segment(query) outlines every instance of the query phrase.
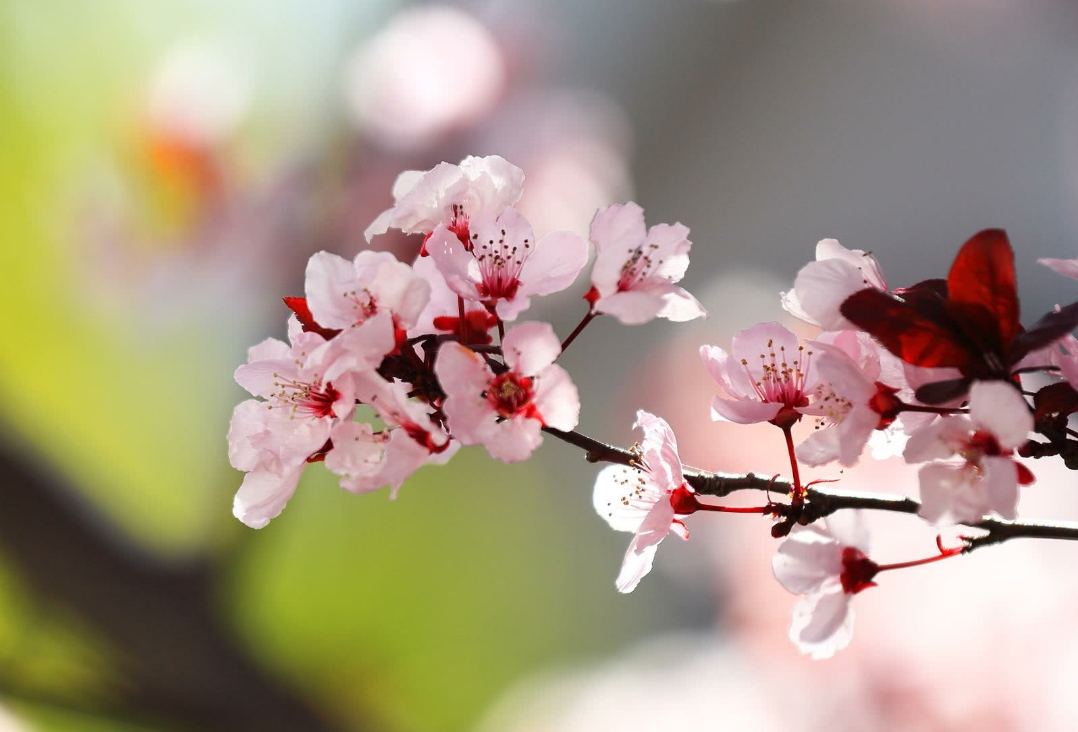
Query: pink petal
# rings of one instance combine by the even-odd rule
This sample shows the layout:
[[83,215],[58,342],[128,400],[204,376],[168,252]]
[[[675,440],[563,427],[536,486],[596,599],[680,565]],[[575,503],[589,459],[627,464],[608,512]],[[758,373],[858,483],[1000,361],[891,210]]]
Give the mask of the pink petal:
[[640,427],[645,434],[641,442],[642,454],[652,480],[659,489],[665,492],[670,492],[682,486],[684,478],[675,435],[673,431],[665,420],[643,410],[638,410],[634,428]]
[[1060,274],[1072,278],[1078,279],[1078,259],[1071,259],[1039,258],[1037,262],[1047,267]]
[[561,344],[551,325],[545,322],[529,321],[518,325],[507,331],[502,345],[506,363],[513,371],[526,376],[533,376],[552,364],[561,355]]
[[274,470],[264,468],[248,472],[234,498],[233,512],[235,517],[248,526],[255,529],[263,528],[272,519],[279,515],[295,491],[304,467],[303,463],[296,466]]
[[665,498],[667,494],[654,486],[644,471],[619,465],[612,465],[601,470],[596,479],[593,491],[593,505],[598,515],[604,519],[614,530],[636,532],[656,502]]
[[777,553],[772,560],[772,567],[775,578],[790,592],[797,594],[804,594],[817,590],[829,577],[839,577],[842,571],[841,546],[823,527],[812,525],[807,527],[795,526],[788,537],[780,546]]
[[815,659],[831,658],[835,652],[848,646],[852,638],[853,614],[849,604],[851,596],[844,593],[838,580],[821,590],[808,595],[801,600],[794,609],[789,636],[801,652]]
[[354,312],[353,300],[347,295],[357,289],[356,275],[353,263],[337,255],[321,251],[311,256],[306,267],[305,291],[308,305],[316,322],[324,328],[337,329],[347,328],[357,321]]
[[711,417],[713,421],[727,421],[739,424],[752,424],[769,421],[775,417],[784,405],[776,402],[761,402],[749,399],[729,400],[716,396],[712,403]]
[[480,281],[480,271],[472,253],[466,250],[458,238],[443,225],[439,225],[433,232],[427,242],[427,249],[432,259],[445,279],[447,284],[456,294],[469,300],[478,301],[482,299],[476,288],[476,283]]
[[593,219],[590,229],[590,239],[596,248],[597,254],[590,280],[602,296],[610,295],[616,291],[621,272],[629,253],[645,240],[647,233],[643,209],[635,203],[630,202],[622,205],[613,205],[598,211]]
[[507,463],[527,460],[542,442],[541,423],[537,420],[524,417],[517,417],[497,423],[489,422],[485,426],[482,442],[490,456]]
[[538,378],[538,385],[533,402],[546,426],[565,431],[574,429],[578,425],[580,410],[580,400],[578,391],[567,371],[558,365],[551,365],[542,371]]

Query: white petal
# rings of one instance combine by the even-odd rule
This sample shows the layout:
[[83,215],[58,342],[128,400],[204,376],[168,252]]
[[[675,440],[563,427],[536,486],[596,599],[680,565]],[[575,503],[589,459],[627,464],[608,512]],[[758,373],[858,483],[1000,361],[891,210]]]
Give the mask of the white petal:
[[836,582],[817,592],[807,595],[794,608],[790,631],[790,638],[803,654],[809,655],[815,659],[830,658],[837,651],[847,647],[852,638],[853,622],[853,614],[849,604],[851,596],[844,593],[840,584]]
[[990,430],[1004,450],[1008,450],[1018,447],[1025,443],[1034,425],[1028,403],[1015,387],[1000,381],[978,381],[973,383],[970,392],[970,418],[976,426]]

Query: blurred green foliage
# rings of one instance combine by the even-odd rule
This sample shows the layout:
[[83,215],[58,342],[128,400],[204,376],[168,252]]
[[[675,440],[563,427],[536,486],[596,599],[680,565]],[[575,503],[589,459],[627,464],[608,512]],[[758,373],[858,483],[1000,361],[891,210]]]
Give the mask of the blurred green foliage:
[[[230,380],[241,345],[225,341],[233,326],[182,319],[163,333],[144,332],[137,302],[127,311],[98,307],[86,297],[86,274],[73,264],[79,233],[73,217],[86,166],[97,156],[123,151],[116,120],[138,85],[172,18],[172,34],[207,22],[211,4],[154,3],[152,12],[136,2],[25,2],[0,3],[0,300],[4,337],[0,342],[0,420],[29,440],[138,546],[162,555],[216,555],[232,563],[220,589],[226,611],[253,652],[343,720],[376,719],[395,730],[464,730],[511,681],[546,664],[590,657],[610,649],[640,619],[612,591],[617,555],[582,544],[590,517],[587,485],[549,485],[539,467],[498,465],[478,451],[462,451],[448,468],[427,469],[402,489],[400,500],[344,494],[320,465],[311,468],[285,513],[260,533],[245,530],[229,516],[231,496],[242,476],[227,466],[225,435],[230,410],[243,394]],[[27,598],[15,577],[0,572],[0,665],[27,690],[90,697],[113,684],[107,652],[76,618]],[[23,704],[17,709],[45,730],[123,730],[132,728],[43,705]]]

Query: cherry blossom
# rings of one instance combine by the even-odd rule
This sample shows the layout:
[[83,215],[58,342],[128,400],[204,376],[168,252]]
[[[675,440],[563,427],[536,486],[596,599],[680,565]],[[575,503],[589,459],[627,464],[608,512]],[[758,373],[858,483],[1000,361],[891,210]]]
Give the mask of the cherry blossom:
[[431,289],[430,284],[390,252],[360,251],[353,261],[323,251],[315,254],[308,260],[305,289],[307,305],[314,320],[323,328],[342,330],[357,327],[377,313],[386,312],[392,314],[395,328],[406,331],[416,325],[417,319],[429,300]]
[[789,637],[802,653],[817,659],[829,658],[837,651],[848,646],[852,638],[854,614],[849,602],[856,593],[875,585],[873,579],[880,567],[867,556],[869,549],[869,536],[859,510],[843,510],[809,526],[795,526],[772,560],[774,576],[789,592],[804,596],[794,608]]
[[502,345],[507,370],[495,373],[481,355],[455,342],[444,343],[439,351],[434,370],[446,394],[443,407],[453,437],[465,445],[484,445],[491,456],[506,462],[525,461],[542,442],[541,429],[546,426],[561,430],[572,430],[577,425],[580,407],[579,395],[567,372],[553,362],[561,353],[560,344],[551,325],[539,322],[525,322],[506,332]]
[[499,156],[476,157],[468,156],[458,166],[443,161],[429,171],[406,171],[398,177],[393,187],[394,206],[379,215],[364,233],[367,241],[393,227],[407,233],[431,234],[440,223],[446,227],[464,242],[469,241],[471,220],[481,214],[495,218],[519,200],[523,191],[524,172]]
[[357,398],[374,409],[377,415],[385,424],[385,429],[375,433],[368,425],[359,424],[348,427],[346,432],[335,440],[334,449],[326,458],[326,468],[342,476],[340,484],[343,489],[356,493],[368,493],[388,485],[391,489],[390,499],[395,499],[399,489],[414,472],[427,463],[443,464],[449,460],[459,446],[430,418],[431,405],[409,397],[409,385],[399,381],[387,381],[372,370],[355,375]]
[[230,456],[233,467],[249,472],[235,497],[234,515],[252,528],[260,528],[279,513],[294,491],[304,464],[324,450],[335,426],[350,418],[355,408],[355,388],[350,373],[335,374],[339,351],[333,343],[316,334],[302,332],[294,318],[290,325],[291,346],[272,338],[250,348],[247,364],[236,369],[235,380],[253,395],[265,401],[249,400],[240,404],[234,412],[229,434]]
[[495,310],[498,316],[507,321],[513,320],[529,306],[531,295],[545,295],[560,291],[571,285],[588,260],[588,244],[577,235],[567,232],[553,232],[537,243],[531,225],[516,209],[506,208],[498,218],[485,213],[472,220],[469,243],[465,243],[446,226],[439,225],[427,241],[427,249],[452,290],[466,300],[482,302]]
[[889,289],[874,255],[858,249],[851,250],[844,247],[835,239],[825,239],[818,242],[816,249],[816,261],[806,265],[799,271],[792,290],[781,294],[784,309],[795,317],[828,330],[846,330],[854,327],[838,310],[847,297],[865,288],[874,288],[885,292]]
[[590,237],[598,252],[592,273],[593,286],[587,297],[592,304],[592,312],[612,315],[625,325],[642,324],[659,316],[678,323],[706,316],[706,311],[692,295],[674,284],[682,279],[688,266],[691,243],[688,239],[688,228],[680,224],[661,224],[646,228],[643,209],[634,202],[621,205],[613,205],[598,211],[591,224]]
[[[850,331],[826,334],[809,344],[816,356],[814,366],[820,379],[812,395],[812,404],[797,409],[800,413],[817,417],[816,431],[796,448],[796,458],[809,466],[818,466],[836,460],[848,467],[855,465],[874,432],[888,428],[894,421],[903,403],[896,397],[901,386],[889,386],[881,381],[881,356],[893,358],[875,345],[867,334]],[[822,342],[825,336],[833,343]]]
[[759,324],[733,335],[730,353],[717,346],[701,346],[700,355],[709,373],[722,390],[712,401],[712,420],[747,424],[768,421],[787,426],[801,418],[798,409],[809,405],[809,395],[815,388],[819,379],[812,369],[812,352],[799,344],[796,336],[777,322]]
[[668,534],[672,533],[683,539],[688,539],[688,530],[680,519],[696,510],[695,492],[684,480],[675,435],[665,420],[639,409],[634,427],[642,429],[644,436],[640,444],[640,458],[636,467],[612,466],[603,469],[597,477],[593,494],[593,504],[598,514],[615,530],[633,532],[634,536],[624,557],[621,570],[616,581],[617,589],[623,593],[631,592],[651,570],[657,547]]
[[[1026,442],[1034,423],[1027,403],[1014,387],[1003,382],[974,382],[970,392],[970,416],[959,415],[941,419],[911,437],[903,455],[908,463],[935,461],[919,469],[922,508],[919,515],[934,524],[975,523],[991,513],[1006,519],[1017,518],[1018,485],[1032,483],[1034,479],[1030,471],[1011,457],[1013,450]],[[959,461],[941,462],[955,456],[960,457]]]

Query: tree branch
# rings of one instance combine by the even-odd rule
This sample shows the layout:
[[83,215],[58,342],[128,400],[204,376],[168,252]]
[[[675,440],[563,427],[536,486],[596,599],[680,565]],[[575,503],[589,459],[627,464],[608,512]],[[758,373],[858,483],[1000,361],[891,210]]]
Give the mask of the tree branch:
[[[767,508],[778,520],[771,530],[775,537],[785,536],[796,525],[808,525],[841,509],[857,509],[887,511],[917,515],[922,505],[914,498],[881,494],[832,492],[809,488],[804,503],[796,504],[770,502]],[[966,553],[982,547],[1017,538],[1031,538],[1078,541],[1078,522],[1012,521],[988,518],[978,522],[961,525],[984,531],[984,535],[964,537]],[[762,478],[752,473],[742,474],[718,473],[682,466],[685,479],[699,495],[725,497],[736,491],[749,489],[762,490],[788,495],[792,488],[791,483],[773,478]],[[568,432],[545,427],[544,431],[585,451],[585,459],[592,463],[603,462],[639,467],[639,455],[632,451],[606,444],[575,431]]]

